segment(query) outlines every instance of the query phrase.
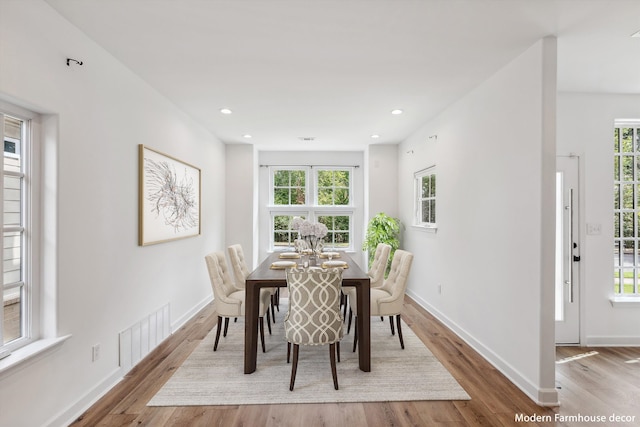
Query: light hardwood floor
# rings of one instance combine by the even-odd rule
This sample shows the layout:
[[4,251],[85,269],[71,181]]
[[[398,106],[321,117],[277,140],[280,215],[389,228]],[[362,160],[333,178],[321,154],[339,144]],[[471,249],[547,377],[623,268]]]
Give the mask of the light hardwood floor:
[[[215,325],[216,317],[210,305],[186,325],[175,333],[130,372],[125,379],[82,415],[72,426],[250,426],[351,426],[520,426],[525,425],[558,426],[614,425],[629,426],[640,425],[640,348],[598,348],[562,347],[557,350],[557,384],[562,405],[556,408],[539,407],[458,337],[407,296],[402,318],[460,383],[471,397],[471,401],[421,401],[333,404],[220,406],[196,407],[147,407],[146,404]],[[615,415],[633,418],[633,422],[584,423],[587,416],[609,417]],[[540,416],[540,422],[526,422],[535,416]],[[528,418],[517,419],[519,413]]]

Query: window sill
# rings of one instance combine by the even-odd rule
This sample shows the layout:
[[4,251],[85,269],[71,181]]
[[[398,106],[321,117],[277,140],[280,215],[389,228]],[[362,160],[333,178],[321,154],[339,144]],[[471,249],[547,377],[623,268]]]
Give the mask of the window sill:
[[610,298],[610,304],[615,308],[631,308],[640,307],[640,296],[615,296]]
[[72,335],[65,335],[67,336],[39,340],[11,352],[11,354],[3,359],[0,360],[0,379],[14,372],[17,368],[25,366],[29,363],[39,359],[59,348]]
[[425,232],[432,233],[436,233],[438,228],[436,224],[430,225],[420,225],[414,224],[413,223],[412,228]]

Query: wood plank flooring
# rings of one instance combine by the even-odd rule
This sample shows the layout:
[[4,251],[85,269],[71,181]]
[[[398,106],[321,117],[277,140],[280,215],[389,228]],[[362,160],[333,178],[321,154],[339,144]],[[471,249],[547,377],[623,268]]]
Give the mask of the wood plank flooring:
[[[403,319],[472,397],[470,401],[432,401],[283,405],[267,405],[184,407],[146,407],[147,403],[215,325],[217,319],[211,305],[207,307],[186,325],[176,332],[133,369],[122,381],[74,422],[71,426],[157,426],[302,426],[306,427],[327,426],[373,427],[400,426],[586,426],[590,416],[607,417],[618,415],[626,418],[597,424],[627,426],[640,425],[640,348],[598,348],[562,347],[557,349],[557,384],[562,405],[556,408],[539,407],[458,337],[407,296],[403,313]],[[530,418],[517,420],[518,413]],[[532,416],[539,416],[540,421],[531,421]],[[277,314],[277,320],[282,320],[282,314]]]

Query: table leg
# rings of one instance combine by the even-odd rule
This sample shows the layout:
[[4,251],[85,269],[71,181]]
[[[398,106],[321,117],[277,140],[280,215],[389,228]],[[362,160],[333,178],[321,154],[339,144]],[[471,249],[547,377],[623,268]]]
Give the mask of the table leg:
[[249,374],[255,372],[257,361],[258,315],[259,317],[260,294],[260,288],[257,284],[247,281],[245,285],[245,339],[244,362],[244,373]]
[[357,301],[357,321],[356,326],[358,330],[358,342],[359,364],[360,369],[365,372],[370,372],[371,368],[370,364],[371,360],[370,349],[370,283],[362,282],[356,287]]

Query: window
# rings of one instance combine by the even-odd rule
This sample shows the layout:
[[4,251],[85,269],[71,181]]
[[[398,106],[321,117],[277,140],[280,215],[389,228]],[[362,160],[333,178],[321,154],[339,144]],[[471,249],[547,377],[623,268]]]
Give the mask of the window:
[[436,228],[436,171],[434,165],[415,174],[415,192],[416,196],[415,211],[415,225],[432,228]]
[[306,205],[306,170],[302,169],[279,169],[274,172],[273,177],[273,205]]
[[640,121],[636,123],[630,122],[617,122],[614,131],[614,210],[614,293],[621,296],[639,295],[640,256],[639,235],[638,231],[640,210],[640,149]]
[[2,303],[0,307],[0,354],[27,343],[31,337],[30,325],[31,315],[31,299],[32,289],[30,281],[28,264],[30,249],[27,238],[28,232],[28,205],[30,190],[27,185],[29,136],[29,120],[0,113],[4,145],[4,159],[2,165],[2,183],[3,205],[2,216],[4,250],[1,271],[3,280],[2,287]]
[[318,205],[329,206],[342,206],[351,204],[350,191],[350,170],[337,169],[335,170],[319,170],[317,173],[317,195]]
[[291,230],[291,225],[293,218],[297,216],[306,219],[308,215],[304,214],[293,214],[295,213],[287,214],[277,213],[272,215],[273,245],[275,247],[292,247],[294,241],[297,237],[297,231]]
[[270,195],[271,205],[269,209],[271,216],[271,249],[291,247],[297,236],[297,232],[291,229],[291,220],[296,216],[325,224],[329,231],[325,241],[325,246],[346,249],[352,249],[353,217],[353,204],[352,185],[353,167],[329,167],[289,166],[287,167],[270,167],[270,174],[271,178]]

